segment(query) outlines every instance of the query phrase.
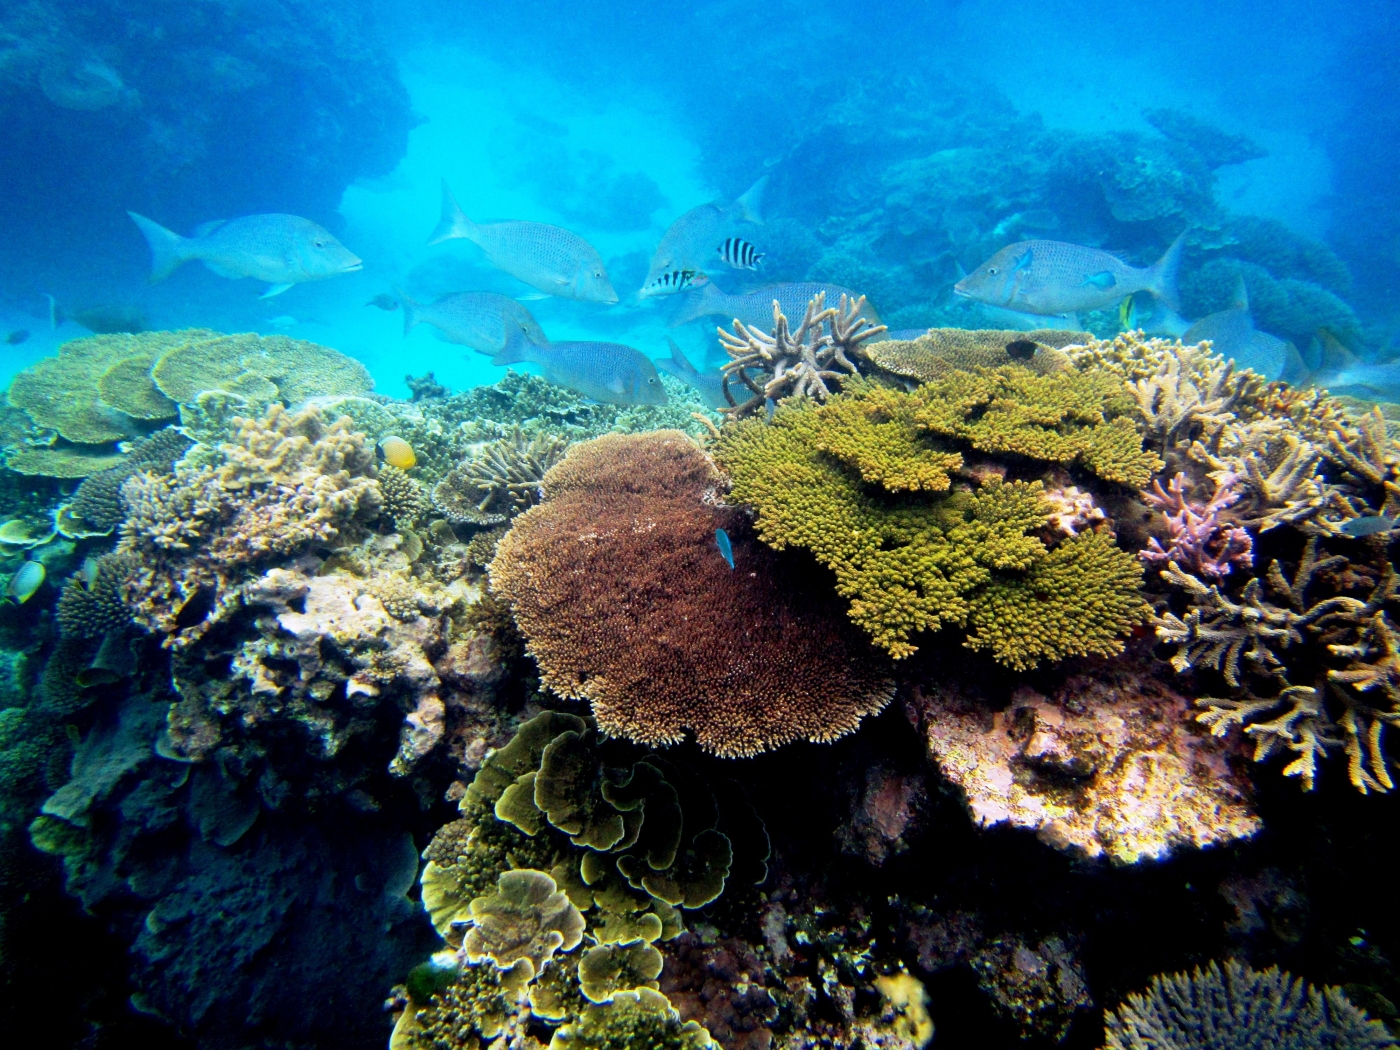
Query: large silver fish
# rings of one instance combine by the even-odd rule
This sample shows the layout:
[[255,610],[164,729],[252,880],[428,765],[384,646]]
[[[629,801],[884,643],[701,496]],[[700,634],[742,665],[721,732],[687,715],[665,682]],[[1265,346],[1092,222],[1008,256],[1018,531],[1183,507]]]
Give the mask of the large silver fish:
[[539,365],[546,379],[596,401],[624,405],[658,405],[667,403],[667,395],[652,361],[632,347],[616,343],[561,341],[542,346],[529,342],[522,334],[512,333],[505,348],[493,358],[493,364],[504,365],[521,362],[530,362]]
[[1240,367],[1250,369],[1270,380],[1282,379],[1289,357],[1290,343],[1255,328],[1243,280],[1238,285],[1234,300],[1229,309],[1210,314],[1194,322],[1180,337],[1184,345],[1210,341],[1214,352],[1234,361]]
[[734,262],[720,254],[724,241],[761,223],[761,198],[768,179],[764,176],[732,203],[711,202],[692,209],[681,216],[666,230],[654,254],[640,294],[642,298],[676,292],[679,288],[661,281],[662,276],[671,272],[688,270],[702,272],[711,270],[718,259],[732,266]]
[[716,409],[727,407],[729,403],[723,392],[721,372],[717,371],[700,371],[685,356],[673,339],[667,339],[671,353],[670,358],[658,358],[654,363],[664,371],[692,387],[699,395],[703,403],[709,408]]
[[1044,315],[1101,309],[1116,304],[1126,296],[1143,290],[1152,292],[1174,311],[1179,308],[1176,278],[1185,237],[1184,231],[1156,264],[1145,268],[1131,267],[1110,252],[1065,242],[1042,240],[1023,241],[1005,247],[954,286],[955,293],[991,305]]
[[510,221],[474,224],[460,209],[444,179],[440,220],[427,242],[432,245],[453,239],[468,239],[481,248],[492,265],[548,295],[584,301],[616,303],[619,299],[610,282],[601,256],[585,239],[570,231],[549,224],[527,221]]
[[1299,359],[1296,371],[1300,374],[1284,376],[1290,381],[1296,381],[1299,385],[1324,387],[1330,392],[1370,400],[1393,402],[1400,401],[1400,361],[1374,363],[1360,360],[1326,329],[1320,329],[1308,357],[1319,362],[1316,368],[1310,368]]
[[152,281],[160,281],[185,262],[198,259],[215,274],[232,279],[251,277],[271,284],[261,298],[273,297],[300,283],[327,278],[360,270],[363,262],[320,225],[299,216],[280,214],[261,214],[204,223],[188,239],[134,212],[127,212],[148,241],[152,254]]
[[415,326],[425,323],[436,327],[445,341],[466,346],[486,354],[495,355],[503,350],[512,334],[518,332],[528,341],[543,346],[549,342],[543,330],[527,308],[511,297],[489,292],[458,292],[443,296],[431,303],[421,303],[396,290],[404,312],[404,335],[408,334]]
[[[721,292],[713,282],[689,294],[669,324],[674,327],[702,317],[717,315],[729,320],[737,319],[752,327],[767,331],[773,326],[773,302],[777,300],[783,312],[795,326],[803,316],[810,299],[820,292],[826,292],[826,306],[836,306],[843,293],[853,300],[857,298],[857,293],[838,285],[813,282],[775,284],[747,294],[731,295]],[[879,316],[868,300],[860,314],[873,324],[879,324]]]

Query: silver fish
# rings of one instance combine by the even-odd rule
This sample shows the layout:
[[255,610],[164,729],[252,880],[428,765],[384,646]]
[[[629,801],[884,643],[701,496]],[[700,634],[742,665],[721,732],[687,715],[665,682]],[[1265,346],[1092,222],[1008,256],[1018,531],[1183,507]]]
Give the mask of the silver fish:
[[580,236],[560,227],[531,221],[510,221],[476,224],[462,212],[444,179],[442,186],[441,219],[427,242],[431,246],[452,239],[468,239],[481,248],[492,265],[548,295],[584,301],[615,303],[619,300],[609,280],[603,260],[595,248]]
[[1341,524],[1340,529],[1345,535],[1354,538],[1360,538],[1393,530],[1400,523],[1400,519],[1379,515],[1349,519]]
[[1208,315],[1193,323],[1180,337],[1184,345],[1210,341],[1213,351],[1233,361],[1240,367],[1250,369],[1270,380],[1281,379],[1289,359],[1287,342],[1255,328],[1243,280],[1238,285],[1234,301],[1229,309]]
[[1006,330],[1029,331],[1048,328],[1057,328],[1069,331],[1076,331],[1080,329],[1080,321],[1078,315],[1072,312],[1051,315],[1035,314],[979,302],[978,306],[982,314],[990,322],[988,326]]
[[709,277],[704,273],[692,270],[673,270],[663,274],[654,281],[644,286],[639,294],[639,298],[646,298],[654,295],[669,294],[690,288],[697,288],[709,283]]
[[[674,327],[702,317],[718,315],[727,319],[737,319],[748,325],[768,331],[773,325],[773,302],[777,300],[783,313],[795,324],[803,315],[810,299],[820,292],[825,292],[827,306],[835,306],[843,293],[854,301],[858,294],[849,289],[831,284],[811,282],[777,284],[741,295],[730,295],[723,292],[713,283],[689,294],[669,324]],[[867,301],[861,314],[873,324],[879,324],[878,312]]]
[[673,339],[667,339],[671,353],[670,358],[660,358],[655,361],[657,367],[692,387],[699,394],[702,401],[709,408],[716,409],[727,407],[729,403],[723,392],[721,372],[715,371],[701,372],[688,360]]
[[466,346],[483,353],[494,355],[502,352],[512,334],[518,332],[528,341],[540,346],[548,345],[549,341],[541,327],[525,306],[508,296],[486,292],[458,292],[441,297],[431,303],[417,302],[396,288],[396,293],[404,311],[404,335],[408,334],[415,326],[425,323],[436,327],[445,341]]
[[718,254],[723,261],[732,268],[741,269],[756,270],[764,255],[758,251],[751,243],[740,237],[729,237],[722,242],[718,249]]
[[539,365],[545,378],[595,401],[624,405],[658,405],[667,403],[667,395],[652,361],[632,347],[614,343],[561,341],[542,346],[529,342],[522,334],[512,333],[505,348],[493,358],[492,364],[505,365],[520,362],[530,362]]
[[1297,375],[1288,377],[1300,385],[1325,387],[1329,392],[1371,400],[1400,401],[1400,361],[1368,362],[1360,360],[1326,329],[1320,329],[1308,356],[1318,364],[1313,368],[1298,359]]
[[1125,298],[1120,305],[1120,325],[1124,331],[1142,330],[1146,335],[1179,338],[1191,327],[1191,322],[1182,317],[1151,294],[1136,293]]
[[1044,240],[1023,241],[1004,247],[955,286],[956,294],[984,303],[1044,315],[1100,309],[1116,304],[1125,296],[1142,290],[1153,292],[1173,310],[1179,309],[1176,276],[1185,239],[1184,231],[1156,264],[1146,268],[1133,268],[1108,251],[1063,242]]
[[692,209],[681,216],[666,230],[654,254],[642,290],[643,297],[677,291],[656,285],[658,280],[665,273],[687,269],[701,271],[712,264],[716,251],[727,238],[761,223],[761,198],[768,179],[764,176],[732,203],[711,202]]
[[271,283],[261,298],[273,297],[300,283],[327,278],[360,270],[363,262],[320,225],[302,217],[282,214],[261,214],[204,223],[187,239],[134,212],[127,212],[148,241],[152,254],[152,281],[160,281],[185,262],[198,259],[217,275],[233,279],[250,277]]

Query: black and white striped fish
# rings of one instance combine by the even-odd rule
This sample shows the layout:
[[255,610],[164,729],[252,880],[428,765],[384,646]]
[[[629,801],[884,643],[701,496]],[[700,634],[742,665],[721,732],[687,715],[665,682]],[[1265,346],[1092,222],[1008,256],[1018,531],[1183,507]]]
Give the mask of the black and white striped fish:
[[702,272],[689,269],[678,269],[663,273],[642,288],[640,294],[641,298],[675,293],[690,288],[698,288],[708,283],[709,277]]
[[760,261],[764,257],[763,253],[759,253],[752,244],[738,237],[729,237],[719,247],[718,252],[722,260],[728,265],[734,268],[756,270]]

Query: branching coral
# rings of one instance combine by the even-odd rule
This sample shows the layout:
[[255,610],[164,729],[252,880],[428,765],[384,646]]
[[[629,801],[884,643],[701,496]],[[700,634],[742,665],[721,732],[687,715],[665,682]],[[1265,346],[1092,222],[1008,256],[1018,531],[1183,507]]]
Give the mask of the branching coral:
[[1337,988],[1318,989],[1276,968],[1259,971],[1230,959],[1222,966],[1214,962],[1190,972],[1156,976],[1146,993],[1132,995],[1106,1018],[1106,1050],[1240,1050],[1264,1046],[1287,1050],[1381,1050],[1397,1045],[1381,1021],[1371,1020]]
[[[725,431],[716,453],[734,479],[733,497],[756,507],[758,535],[773,548],[805,547],[836,574],[837,593],[850,600],[850,617],[896,658],[912,654],[916,632],[971,624],[970,647],[990,647],[999,661],[1020,669],[1074,654],[1118,652],[1117,637],[1143,618],[1145,608],[1138,593],[1140,570],[1106,538],[1086,534],[1051,551],[1032,533],[1046,524],[1053,508],[1042,499],[1040,482],[1005,481],[990,475],[977,489],[948,489],[963,457],[930,442],[927,416],[948,429],[959,429],[959,403],[943,399],[941,384],[931,384],[912,394],[860,387],[819,407],[808,403],[781,407],[771,423],[744,419]],[[1056,430],[1047,428],[1053,455],[1062,452]],[[910,489],[928,494],[918,500],[901,497]],[[1033,456],[1034,444],[1018,441],[1017,446]]]
[[130,555],[110,553],[93,560],[65,583],[57,605],[56,617],[63,635],[70,638],[98,638],[111,629],[129,624],[131,618],[121,594],[125,578],[136,565]]
[[[795,333],[775,299],[774,306],[774,326],[771,335],[754,329],[735,318],[732,333],[719,329],[720,341],[731,359],[723,368],[722,390],[732,413],[739,416],[763,407],[766,402],[789,398],[826,400],[841,381],[859,372],[853,357],[858,357],[861,344],[886,330],[884,325],[873,325],[863,316],[864,296],[851,301],[843,294],[837,306],[826,307],[824,291],[809,301],[802,321]],[[741,403],[735,400],[733,385],[745,387],[750,395]]]
[[1235,564],[1249,568],[1253,562],[1253,539],[1246,530],[1222,521],[1221,514],[1241,497],[1232,481],[1226,482],[1217,481],[1215,493],[1207,504],[1193,503],[1186,498],[1186,476],[1179,471],[1164,491],[1159,480],[1155,481],[1151,490],[1143,494],[1145,499],[1165,516],[1171,547],[1164,549],[1155,536],[1140,554],[1144,561],[1156,564],[1171,562],[1184,566],[1198,575],[1218,580],[1228,575]]
[[[509,601],[547,685],[564,696],[588,698],[600,725],[609,732],[652,745],[677,743],[691,729],[702,747],[725,756],[750,755],[797,739],[830,740],[845,734],[888,701],[891,683],[879,657],[847,632],[831,595],[806,572],[753,541],[741,514],[705,501],[721,485],[721,477],[698,447],[681,433],[663,431],[645,435],[604,437],[575,447],[545,478],[545,502],[520,517],[500,543],[490,570],[492,588]],[[714,545],[717,527],[727,530],[737,568],[732,570]]]
[[529,438],[517,427],[509,436],[480,448],[451,471],[433,488],[432,503],[454,525],[499,525],[539,502],[542,493],[541,482],[548,470],[563,457],[569,443],[564,439],[550,434],[539,434]]

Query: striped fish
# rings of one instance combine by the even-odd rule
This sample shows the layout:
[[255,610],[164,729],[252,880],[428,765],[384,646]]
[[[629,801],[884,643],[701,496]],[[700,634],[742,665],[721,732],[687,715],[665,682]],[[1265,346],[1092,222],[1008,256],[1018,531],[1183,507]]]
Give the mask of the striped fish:
[[731,237],[724,240],[717,250],[723,261],[732,268],[756,270],[760,261],[764,257],[763,253],[759,253],[752,244],[739,237]]
[[666,272],[644,285],[639,294],[640,298],[669,294],[681,291],[688,288],[697,288],[708,283],[709,277],[702,272],[690,269],[680,269]]

